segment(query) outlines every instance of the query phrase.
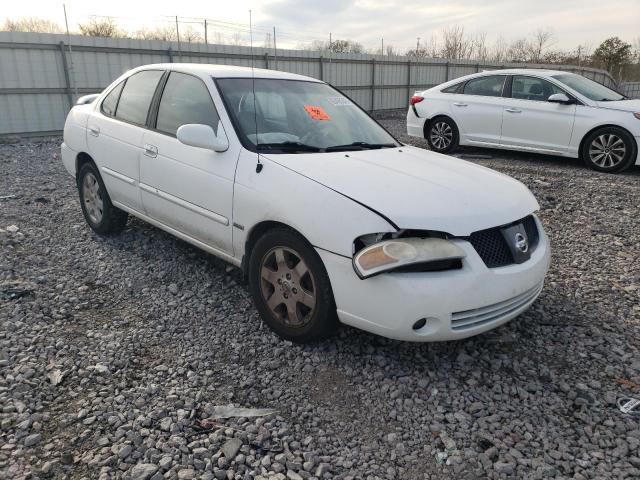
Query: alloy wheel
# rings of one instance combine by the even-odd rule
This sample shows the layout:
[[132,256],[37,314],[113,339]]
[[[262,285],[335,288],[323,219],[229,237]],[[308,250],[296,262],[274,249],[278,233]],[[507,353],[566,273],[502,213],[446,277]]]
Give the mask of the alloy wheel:
[[624,159],[626,154],[626,146],[622,138],[614,134],[601,134],[593,140],[589,149],[589,157],[592,162],[602,168],[610,168],[615,167],[621,163]]
[[91,221],[95,224],[99,224],[102,220],[104,209],[104,205],[99,183],[93,173],[88,173],[84,176],[83,185],[83,199],[86,211]]
[[262,294],[267,306],[274,317],[285,325],[292,327],[302,327],[310,321],[317,307],[316,283],[312,273],[298,252],[288,247],[274,247],[267,252],[262,259],[260,267],[260,281]]
[[440,150],[446,149],[451,143],[453,139],[453,131],[451,127],[448,123],[444,122],[438,122],[431,128],[430,135],[430,141],[434,147]]

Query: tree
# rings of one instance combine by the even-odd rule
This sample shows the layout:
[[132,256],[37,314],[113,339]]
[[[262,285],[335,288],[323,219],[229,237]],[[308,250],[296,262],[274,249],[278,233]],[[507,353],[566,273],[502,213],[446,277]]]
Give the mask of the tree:
[[2,26],[1,31],[19,32],[53,33],[62,33],[62,28],[55,22],[45,19],[31,16],[33,17],[25,17],[14,20],[7,18]]
[[601,43],[594,52],[593,56],[596,63],[613,74],[620,71],[620,67],[625,64],[630,63],[632,59],[632,46],[617,37],[611,37]]
[[79,28],[82,35],[97,37],[125,37],[126,33],[118,27],[114,19],[110,17],[101,18],[91,17],[86,23],[77,25]]
[[146,40],[172,41],[176,41],[177,39],[175,26],[168,26],[158,27],[152,30],[151,29],[143,28],[135,32],[134,37],[139,39]]
[[180,40],[189,43],[204,43],[204,38],[203,34],[194,29],[190,24],[185,28],[180,28]]
[[533,39],[530,43],[529,47],[530,53],[530,61],[536,63],[540,63],[542,60],[544,51],[552,44],[553,40],[553,32],[548,29],[539,29],[533,34]]

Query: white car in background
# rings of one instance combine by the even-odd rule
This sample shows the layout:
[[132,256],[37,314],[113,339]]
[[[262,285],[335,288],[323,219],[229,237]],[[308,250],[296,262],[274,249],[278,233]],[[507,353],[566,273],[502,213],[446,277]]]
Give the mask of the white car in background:
[[263,320],[280,336],[300,343],[320,338],[334,331],[338,321],[391,338],[414,341],[460,339],[495,328],[525,311],[541,292],[551,253],[542,225],[534,213],[540,206],[526,187],[514,179],[481,166],[401,144],[357,106],[326,83],[311,78],[275,71],[216,65],[160,64],[136,68],[119,78],[98,97],[72,109],[65,124],[62,162],[76,180],[82,209],[88,225],[101,236],[123,231],[130,213],[245,270],[250,291]]
[[426,138],[432,150],[442,153],[450,152],[458,145],[465,145],[535,152],[583,159],[590,168],[606,172],[620,172],[634,164],[640,164],[640,100],[631,100],[604,86],[582,76],[567,72],[525,69],[488,71],[459,78],[415,94],[411,99],[407,117],[407,130],[409,135]]

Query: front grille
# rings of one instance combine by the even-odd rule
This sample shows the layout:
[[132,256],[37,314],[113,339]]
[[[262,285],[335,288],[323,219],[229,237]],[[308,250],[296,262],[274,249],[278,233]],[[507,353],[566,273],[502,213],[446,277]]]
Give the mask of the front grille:
[[483,307],[453,313],[451,319],[451,328],[455,331],[462,331],[479,327],[490,323],[497,322],[512,314],[533,301],[538,295],[542,289],[543,285],[541,282],[540,284],[514,297],[507,300]]
[[[514,259],[510,249],[501,231],[504,226],[479,231],[472,233],[468,239],[488,268],[495,268],[510,265],[514,263]],[[536,249],[539,239],[539,234],[534,217],[531,215],[513,224],[522,223],[527,235],[531,252]]]

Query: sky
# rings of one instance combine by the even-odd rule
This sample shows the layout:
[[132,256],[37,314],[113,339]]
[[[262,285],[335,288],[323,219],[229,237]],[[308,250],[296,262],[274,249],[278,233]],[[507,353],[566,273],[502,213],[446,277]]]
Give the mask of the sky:
[[[275,26],[278,46],[293,48],[298,42],[307,43],[313,40],[327,40],[331,31],[333,39],[346,38],[356,40],[369,48],[378,47],[383,37],[385,45],[393,45],[402,50],[416,46],[417,36],[423,45],[444,28],[459,25],[470,35],[486,32],[489,45],[501,38],[508,41],[530,35],[538,29],[549,29],[553,34],[553,49],[571,49],[580,44],[594,48],[607,37],[618,36],[631,44],[640,37],[640,0],[388,0],[211,0],[206,2],[201,0],[156,0],[151,2],[130,0],[110,0],[106,2],[92,2],[85,0],[65,0],[71,30],[92,15],[112,16],[130,31],[144,26],[153,27],[171,22],[170,16],[193,17],[193,28],[203,28],[195,19],[203,17],[216,20],[212,25],[227,37],[238,31],[248,38],[245,25],[249,24],[249,10],[253,10],[254,40],[259,44],[264,40],[265,34]],[[0,13],[0,22],[6,17],[38,16],[47,18],[64,25],[62,2],[47,0],[4,1]]]

